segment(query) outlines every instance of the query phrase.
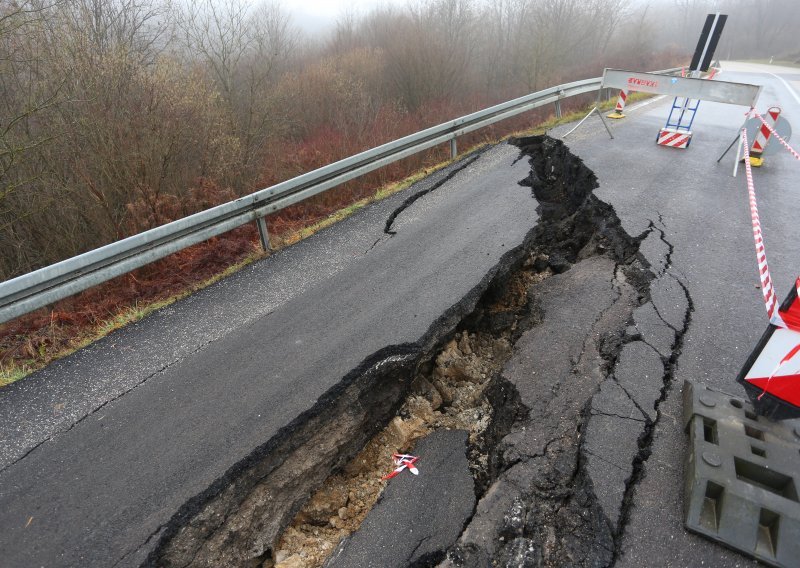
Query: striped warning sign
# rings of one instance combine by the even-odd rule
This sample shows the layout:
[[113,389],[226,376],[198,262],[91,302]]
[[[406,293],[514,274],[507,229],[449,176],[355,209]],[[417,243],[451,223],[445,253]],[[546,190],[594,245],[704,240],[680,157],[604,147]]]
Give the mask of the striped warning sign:
[[627,98],[628,98],[628,91],[624,89],[620,90],[616,105],[614,111],[607,115],[607,117],[617,119],[624,118],[624,113],[623,113]]
[[615,110],[622,112],[624,108],[628,95],[626,90],[621,90],[619,94],[618,99]]
[[781,109],[777,107],[770,107],[756,135],[751,148],[750,149],[750,153],[758,158],[763,153],[767,146],[771,133],[775,126],[781,111]]
[[744,380],[761,389],[760,398],[767,392],[795,406],[800,407],[800,390],[798,386],[800,378],[800,357],[796,357],[800,349],[800,333],[784,328],[776,328],[762,347],[751,367],[745,373]]
[[[760,121],[763,126],[767,128],[772,135],[797,159],[800,160],[800,154],[788,144],[792,133],[791,126],[785,118],[779,117],[777,121],[774,125],[770,125],[757,111],[753,110],[753,113],[756,119]],[[745,126],[749,132],[750,130],[749,119]],[[767,149],[762,153],[767,153]]]
[[[757,413],[775,420],[800,417],[800,332],[789,327],[779,327],[770,322],[767,330],[745,363],[737,378],[738,382],[743,385]],[[794,317],[792,310],[798,311],[797,289],[793,288],[781,307],[781,314],[787,321]]]
[[657,141],[659,145],[677,148],[687,148],[691,140],[692,132],[681,132],[671,129],[665,129],[660,129]]

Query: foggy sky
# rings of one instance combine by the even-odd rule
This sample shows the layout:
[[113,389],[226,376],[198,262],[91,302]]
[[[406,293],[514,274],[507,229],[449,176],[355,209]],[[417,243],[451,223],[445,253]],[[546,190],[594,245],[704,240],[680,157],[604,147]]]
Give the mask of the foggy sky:
[[403,5],[408,4],[410,0],[284,0],[281,4],[292,16],[294,23],[303,30],[309,33],[323,32],[335,24],[340,17],[348,12],[357,15],[367,13],[374,7],[386,5]]

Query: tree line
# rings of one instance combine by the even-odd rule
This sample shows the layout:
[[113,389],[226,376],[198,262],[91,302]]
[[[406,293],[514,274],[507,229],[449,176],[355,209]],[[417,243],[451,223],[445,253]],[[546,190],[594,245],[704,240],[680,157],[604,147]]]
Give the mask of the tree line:
[[[0,279],[6,279],[245,194],[402,135],[490,104],[569,80],[595,75],[606,65],[648,70],[690,53],[710,3],[692,0],[644,3],[627,0],[424,0],[402,7],[382,7],[361,15],[345,15],[321,38],[302,34],[281,4],[233,0],[203,0],[173,3],[169,0],[0,0]],[[717,3],[747,17],[729,20],[728,36],[740,38],[721,45],[733,55],[768,56],[790,51],[797,19],[790,0],[729,1]],[[359,197],[371,189],[350,187],[341,199]],[[313,201],[292,214],[299,217],[316,206]],[[383,181],[379,173],[367,185]]]

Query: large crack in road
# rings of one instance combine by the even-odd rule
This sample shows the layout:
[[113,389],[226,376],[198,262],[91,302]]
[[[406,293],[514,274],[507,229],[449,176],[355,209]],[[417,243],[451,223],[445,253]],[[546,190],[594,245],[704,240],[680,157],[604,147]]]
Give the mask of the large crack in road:
[[635,489],[641,480],[660,415],[659,408],[672,385],[674,371],[691,318],[692,304],[687,288],[671,272],[672,247],[661,230],[656,237],[667,246],[657,263],[647,261],[638,249],[657,228],[635,238],[625,234],[613,210],[588,193],[596,186],[592,173],[560,144],[548,139],[534,139],[521,144],[533,163],[532,185],[547,222],[549,209],[560,231],[549,231],[550,238],[537,241],[561,245],[571,269],[542,282],[534,291],[542,307],[542,322],[521,337],[502,375],[516,387],[529,413],[495,449],[501,472],[479,503],[476,514],[449,554],[444,566],[612,566],[617,560]]
[[[405,451],[418,438],[437,428],[462,427],[471,432],[468,454],[478,504],[455,542],[440,543],[425,553],[423,565],[464,566],[612,566],[618,555],[633,496],[649,455],[660,405],[670,389],[684,334],[691,323],[692,302],[687,289],[671,268],[672,246],[657,223],[635,238],[624,232],[614,210],[594,196],[595,176],[560,142],[544,136],[513,141],[531,163],[531,174],[523,183],[530,186],[539,204],[540,219],[521,246],[508,252],[484,281],[443,316],[423,345],[392,346],[374,355],[329,392],[309,411],[190,503],[168,524],[147,563],[166,566],[270,566],[288,556],[286,550],[277,558],[284,529],[325,525],[327,516],[310,523],[306,512],[295,518],[312,493],[330,477],[354,469],[351,460],[377,439]],[[447,367],[467,353],[480,379],[463,367],[443,381]],[[319,565],[326,556],[303,553],[301,544],[292,565]],[[393,421],[416,426],[388,441],[382,428]],[[467,383],[472,407],[459,401],[458,387]],[[485,409],[474,415],[481,426],[469,425],[470,409]],[[341,529],[334,515],[327,529]],[[424,546],[416,541],[407,559]],[[348,492],[341,493],[347,519]],[[497,342],[505,348],[477,349]],[[647,258],[639,250],[647,242]]]

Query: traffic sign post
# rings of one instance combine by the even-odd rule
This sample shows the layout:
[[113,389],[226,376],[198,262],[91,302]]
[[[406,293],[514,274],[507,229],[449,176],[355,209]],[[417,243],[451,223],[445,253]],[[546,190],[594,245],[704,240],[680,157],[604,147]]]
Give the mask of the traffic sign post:
[[[687,148],[691,142],[692,136],[691,128],[700,104],[700,98],[683,97],[682,102],[677,95],[673,102],[665,127],[660,130],[657,139],[657,144],[677,148]],[[699,79],[701,72],[708,70],[715,50],[728,16],[718,13],[708,15],[691,62],[689,77]]]
[[697,73],[708,71],[715,51],[728,16],[718,13],[714,14],[708,14],[690,65],[690,71]]

